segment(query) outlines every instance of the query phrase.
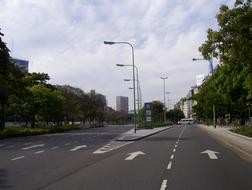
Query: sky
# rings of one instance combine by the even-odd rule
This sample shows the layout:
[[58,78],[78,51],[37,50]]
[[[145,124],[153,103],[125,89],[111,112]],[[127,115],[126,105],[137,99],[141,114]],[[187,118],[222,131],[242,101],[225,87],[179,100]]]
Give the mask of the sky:
[[[139,78],[142,94],[143,102],[158,100],[163,101],[163,81],[159,78],[167,75],[166,90],[169,94],[169,104],[173,104],[186,95],[192,86],[196,85],[196,76],[200,74],[206,75],[209,71],[209,66],[207,61],[192,62],[192,57],[201,58],[198,48],[207,38],[207,28],[219,29],[215,16],[218,12],[221,5],[225,4],[229,6],[233,6],[234,0],[123,0],[32,0],[0,0],[0,25],[1,31],[4,35],[3,40],[11,51],[11,57],[29,60],[29,72],[44,72],[50,74],[50,83],[62,85],[66,84],[80,88],[87,92],[94,88],[97,93],[105,94],[109,106],[116,107],[116,96],[128,96],[131,110],[133,106],[133,91],[127,88],[132,87],[132,82],[126,82],[122,79],[132,79],[132,67],[117,67],[116,64],[132,64],[131,50],[130,46],[124,44],[104,45],[103,41],[122,41],[131,43],[134,47],[135,63],[139,71]],[[218,65],[218,60],[214,60],[214,65]]]

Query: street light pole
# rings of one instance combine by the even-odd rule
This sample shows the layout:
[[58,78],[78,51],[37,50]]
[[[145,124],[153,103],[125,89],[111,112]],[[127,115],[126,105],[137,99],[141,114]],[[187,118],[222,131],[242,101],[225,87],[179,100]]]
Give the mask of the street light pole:
[[108,45],[119,44],[126,44],[130,46],[132,51],[132,62],[133,66],[132,64],[133,68],[133,93],[134,109],[134,131],[136,134],[136,109],[135,98],[136,100],[135,93],[136,95],[135,90],[135,71],[134,56],[134,48],[132,44],[128,42],[118,42],[104,41],[104,44]]
[[166,123],[166,104],[165,101],[166,103],[165,96],[165,80],[169,77],[159,77],[163,80],[163,84],[164,96],[164,123]]
[[[138,76],[138,70],[137,66],[134,65],[134,67],[136,69],[136,73],[137,81],[136,79],[137,83],[137,109],[138,111],[137,110],[138,116],[138,123],[140,120],[139,112],[140,108],[140,84]],[[133,66],[133,65],[125,64],[116,64],[116,65],[121,67],[126,66]],[[124,79],[124,81],[133,81],[130,79]]]
[[[213,123],[215,129],[216,127],[216,116],[215,105],[214,103],[212,107],[213,113]],[[210,64],[211,72],[212,77],[214,73],[213,65],[213,61],[212,56],[211,58],[207,60]],[[198,59],[196,58],[191,59],[194,61],[202,60],[206,60],[207,59],[200,58]]]

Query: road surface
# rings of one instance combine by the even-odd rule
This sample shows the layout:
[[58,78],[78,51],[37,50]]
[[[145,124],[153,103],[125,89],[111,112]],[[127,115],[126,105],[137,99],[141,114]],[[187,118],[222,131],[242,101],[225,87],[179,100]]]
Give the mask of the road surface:
[[130,126],[123,127],[110,127],[91,129],[60,134],[56,134],[4,140],[0,141],[0,189],[15,189],[73,190],[94,190],[98,189],[107,190],[166,190],[170,189],[175,190],[238,190],[252,190],[252,164],[240,158],[236,153],[217,142],[203,130],[196,126],[177,126],[154,135],[135,142],[119,142],[115,141],[116,136],[130,129]]

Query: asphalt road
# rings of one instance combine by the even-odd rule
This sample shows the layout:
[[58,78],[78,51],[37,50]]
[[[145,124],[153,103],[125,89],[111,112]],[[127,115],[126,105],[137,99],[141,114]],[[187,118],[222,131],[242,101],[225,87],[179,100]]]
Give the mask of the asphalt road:
[[[226,190],[252,190],[252,164],[242,159],[231,150],[218,143],[204,131],[195,126],[177,126],[162,132],[135,142],[114,142],[114,138],[131,127],[109,127],[85,130],[78,132],[23,138],[0,141],[0,189],[20,189],[73,190],[77,189],[86,190],[100,189],[105,190],[164,190],[168,189],[177,190]],[[204,152],[207,150],[211,150],[218,153]]]

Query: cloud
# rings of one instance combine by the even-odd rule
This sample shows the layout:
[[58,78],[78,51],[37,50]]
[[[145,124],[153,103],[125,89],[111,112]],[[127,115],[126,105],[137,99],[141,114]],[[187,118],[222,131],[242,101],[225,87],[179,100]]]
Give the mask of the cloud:
[[12,51],[12,56],[30,60],[30,71],[41,72],[46,72],[50,75],[52,84],[68,84],[79,87],[86,91],[94,89],[107,96],[109,105],[115,106],[115,96],[120,95],[128,95],[132,101],[132,92],[128,88],[133,84],[123,82],[123,78],[132,78],[132,67],[117,68],[114,64],[131,64],[131,50],[129,46],[121,45],[105,46],[103,40],[128,41],[135,45],[135,62],[139,69],[139,74],[144,100],[149,101],[155,99],[162,100],[162,82],[159,76],[168,76],[167,87],[173,103],[186,95],[192,85],[196,84],[196,75],[208,72],[207,62],[191,62],[192,57],[199,56],[198,48],[206,38],[206,30],[210,27],[217,28],[215,17],[220,5],[224,3],[230,5],[234,1],[222,0],[178,0],[174,1],[160,0],[145,0],[139,1],[131,0],[119,1],[107,0],[101,1],[97,0],[89,1],[76,0],[72,1],[64,0],[46,0],[40,1],[22,0],[1,0],[2,8],[0,14],[0,26],[5,35],[4,40]]

